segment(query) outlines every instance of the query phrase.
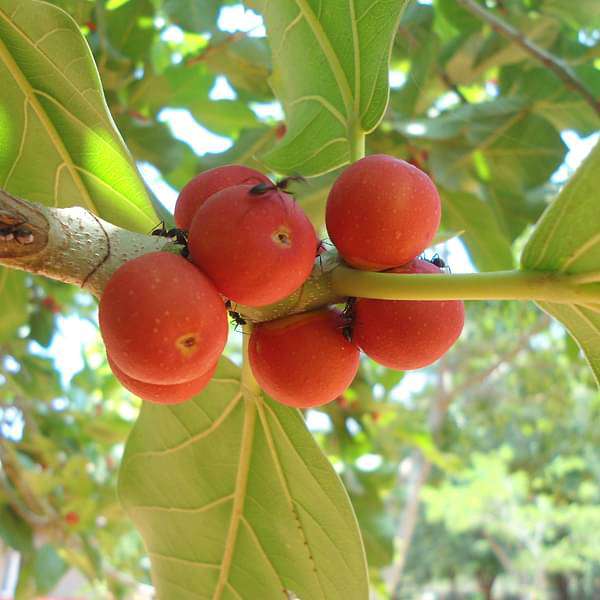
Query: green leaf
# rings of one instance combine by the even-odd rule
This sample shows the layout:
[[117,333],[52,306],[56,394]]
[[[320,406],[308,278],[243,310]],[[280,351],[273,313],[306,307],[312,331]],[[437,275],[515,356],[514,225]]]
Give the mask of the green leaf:
[[491,207],[475,195],[465,192],[455,192],[440,190],[443,202],[444,225],[450,230],[463,231],[462,236],[477,267],[482,271],[507,270],[515,266],[510,241],[500,225]]
[[332,0],[326,4],[316,0],[281,0],[274,2],[255,0],[252,4],[262,11],[267,27],[273,62],[272,86],[278,99],[282,102],[286,114],[287,134],[278,146],[265,156],[265,162],[276,171],[289,173],[297,171],[305,175],[321,174],[344,164],[350,159],[350,147],[356,139],[377,126],[387,105],[388,95],[388,66],[392,43],[405,0]]
[[22,272],[0,267],[0,341],[7,340],[13,337],[17,329],[27,321],[27,307],[28,293],[25,284],[25,274]]
[[59,555],[53,546],[46,544],[36,551],[33,567],[37,590],[40,593],[45,594],[51,591],[60,580],[67,570],[68,566]]
[[194,32],[211,31],[216,28],[216,23],[222,0],[165,0],[163,8],[165,13],[173,23],[185,30]]
[[149,51],[156,32],[153,28],[154,9],[150,0],[134,0],[126,3],[112,10],[106,11],[107,23],[107,37],[111,49],[117,58],[127,58],[134,61],[143,59]]
[[29,525],[22,519],[7,505],[2,505],[0,508],[0,538],[9,546],[22,553],[29,553],[33,547],[33,533]]
[[157,220],[132,160],[114,124],[106,105],[97,71],[90,51],[75,22],[64,11],[38,0],[0,0],[0,83],[2,90],[0,101],[0,185],[15,195],[52,206],[84,206],[115,224],[139,231],[148,231]]
[[353,511],[339,479],[305,427],[299,412],[261,398],[243,398],[238,369],[224,359],[207,390],[189,402],[171,407],[145,403],[127,444],[120,473],[119,492],[121,502],[143,535],[152,564],[153,580],[160,598],[190,598],[194,597],[282,599],[285,589],[305,599],[367,599],[368,588],[363,551]]
[[212,72],[225,75],[234,88],[254,94],[257,99],[269,99],[273,97],[267,80],[271,71],[271,61],[266,38],[244,37],[235,40],[222,34],[211,37],[211,45],[203,55],[203,61]]
[[29,321],[30,329],[29,337],[38,342],[41,346],[45,347],[49,346],[53,338],[55,325],[54,316],[50,310],[42,306],[37,309],[31,316]]
[[[600,298],[600,215],[598,195],[600,184],[600,143],[595,147],[542,217],[523,251],[522,260],[522,269],[548,271],[568,274],[578,274],[582,284],[598,289]],[[600,384],[600,300],[596,304],[563,304],[540,302],[540,307],[563,323],[581,347]]]

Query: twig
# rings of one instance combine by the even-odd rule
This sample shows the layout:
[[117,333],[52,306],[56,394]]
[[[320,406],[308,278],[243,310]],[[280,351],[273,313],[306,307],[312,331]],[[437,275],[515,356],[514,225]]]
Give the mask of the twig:
[[496,32],[516,44],[560,78],[567,87],[579,93],[588,104],[600,115],[600,102],[565,62],[540,47],[511,25],[488,11],[474,0],[457,0],[457,2],[474,15],[484,21]]
[[450,90],[456,94],[460,101],[464,104],[468,104],[468,100],[460,90],[457,84],[452,80],[448,74],[444,69],[440,68],[438,71],[438,75],[442,81]]
[[238,31],[226,37],[222,40],[203,49],[203,51],[196,55],[188,59],[185,63],[186,66],[190,66],[206,60],[210,55],[221,51],[228,46],[246,37],[246,32]]

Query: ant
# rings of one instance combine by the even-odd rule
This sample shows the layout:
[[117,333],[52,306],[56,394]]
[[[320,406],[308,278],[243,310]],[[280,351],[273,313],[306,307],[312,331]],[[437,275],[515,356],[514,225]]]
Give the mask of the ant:
[[306,183],[306,179],[300,175],[284,177],[273,184],[269,184],[262,182],[252,187],[248,192],[252,195],[259,196],[271,191],[287,191],[291,182],[299,182]]
[[243,327],[247,322],[238,311],[233,310],[233,306],[232,301],[228,300],[225,302],[225,306],[231,319],[232,324],[235,324],[235,331],[238,331],[238,327]]
[[7,242],[14,240],[21,245],[28,245],[34,242],[34,235],[32,230],[25,226],[25,221],[19,221],[7,216],[4,221],[0,222],[0,241]]
[[450,269],[445,261],[437,253],[430,259],[424,259],[426,260],[435,266],[445,271],[450,271]]
[[342,312],[342,318],[343,322],[342,333],[348,342],[352,343],[353,330],[354,324],[355,313],[355,309],[356,297],[349,297],[344,308]]
[[180,254],[185,258],[189,257],[188,240],[188,232],[182,229],[176,228],[167,229],[164,221],[161,221],[158,227],[151,232],[151,235],[162,237],[173,240],[176,243],[183,246]]

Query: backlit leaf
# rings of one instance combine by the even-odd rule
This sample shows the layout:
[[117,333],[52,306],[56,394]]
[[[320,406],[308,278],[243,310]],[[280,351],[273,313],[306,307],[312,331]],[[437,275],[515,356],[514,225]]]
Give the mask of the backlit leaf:
[[600,381],[600,203],[598,193],[600,186],[600,143],[596,145],[590,154],[542,217],[524,250],[522,258],[522,268],[530,270],[551,271],[568,274],[577,274],[582,285],[598,291],[598,302],[578,304],[539,303],[540,307],[563,323],[581,346],[598,380]]
[[0,187],[30,200],[54,206],[81,205],[114,223],[137,231],[147,231],[156,221],[144,187],[107,109],[97,71],[90,51],[75,22],[62,10],[39,0],[0,0],[0,148]]
[[284,591],[292,592],[302,599],[367,599],[368,590],[363,551],[353,511],[340,481],[306,429],[299,412],[264,399],[243,396],[237,368],[223,359],[214,379],[204,392],[189,402],[170,407],[145,403],[127,445],[120,473],[119,492],[122,503],[144,537],[152,564],[153,582],[160,598],[258,598],[265,600],[285,598]]
[[254,0],[251,4],[262,11],[267,28],[273,61],[272,86],[278,99],[282,102],[286,114],[287,134],[279,145],[265,156],[266,163],[276,171],[289,173],[297,171],[305,175],[318,175],[340,166],[349,161],[351,140],[361,133],[373,130],[380,121],[388,101],[388,69],[391,47],[405,0],[331,0],[326,3],[316,0]]

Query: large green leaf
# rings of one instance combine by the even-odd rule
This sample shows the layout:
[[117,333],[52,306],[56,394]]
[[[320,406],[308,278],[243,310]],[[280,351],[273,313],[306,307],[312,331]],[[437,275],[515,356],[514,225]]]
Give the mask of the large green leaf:
[[273,59],[272,86],[285,111],[288,131],[281,143],[265,156],[266,163],[276,171],[318,175],[342,165],[350,159],[350,140],[360,133],[372,131],[380,121],[388,101],[388,68],[391,46],[405,0],[331,0],[325,3],[320,0],[254,0],[251,4],[256,5],[265,18]]
[[524,250],[522,258],[523,269],[549,271],[578,275],[582,284],[598,288],[599,303],[587,304],[563,304],[540,302],[540,307],[563,323],[581,346],[598,380],[600,381],[600,195],[600,144],[596,144],[591,153],[544,214]]
[[228,599],[253,598],[265,600],[286,598],[286,590],[303,599],[367,599],[368,588],[363,549],[352,508],[339,479],[305,427],[299,411],[242,393],[239,369],[224,359],[211,383],[203,393],[187,403],[170,407],[146,403],[128,441],[120,473],[119,494],[123,505],[143,535],[152,564],[153,581],[160,598],[177,599],[199,598]]
[[148,231],[157,220],[132,160],[114,124],[106,105],[97,71],[90,51],[75,22],[60,9],[39,0],[0,0],[0,149],[0,186],[19,196],[53,206],[82,205],[116,224],[138,231]]

